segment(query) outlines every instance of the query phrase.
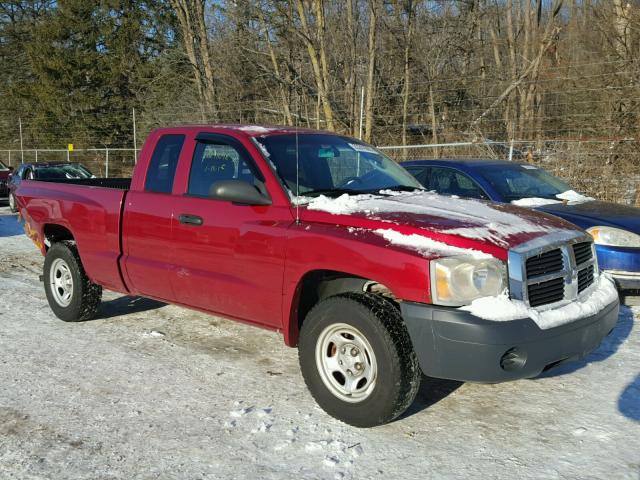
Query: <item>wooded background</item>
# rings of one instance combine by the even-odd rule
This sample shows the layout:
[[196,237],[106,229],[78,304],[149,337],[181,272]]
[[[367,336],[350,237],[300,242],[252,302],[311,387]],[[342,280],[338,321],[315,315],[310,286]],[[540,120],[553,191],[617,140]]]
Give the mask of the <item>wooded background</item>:
[[592,181],[578,185],[583,189],[620,200],[621,191],[602,192],[603,179],[622,182],[625,196],[640,173],[640,1],[615,0],[402,0],[263,0],[259,1],[131,0],[0,1],[0,149],[18,149],[21,124],[24,148],[61,148],[72,142],[77,148],[133,147],[133,108],[137,119],[138,143],[151,128],[179,123],[260,123],[311,126],[350,134],[379,145],[503,141],[506,148],[471,149],[439,148],[388,151],[397,159],[425,156],[481,155],[504,156],[511,140],[517,141],[516,156],[535,162],[547,162],[551,169],[570,179]]

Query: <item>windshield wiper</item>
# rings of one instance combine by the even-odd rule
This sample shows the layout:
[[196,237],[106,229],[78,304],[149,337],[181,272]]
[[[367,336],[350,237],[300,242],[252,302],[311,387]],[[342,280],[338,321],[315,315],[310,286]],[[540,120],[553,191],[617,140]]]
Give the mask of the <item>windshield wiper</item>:
[[396,185],[388,187],[367,189],[348,189],[344,188],[322,189],[313,190],[306,192],[300,194],[304,196],[316,196],[323,195],[331,197],[338,196],[345,194],[353,195],[368,194],[377,194],[381,191],[385,190],[398,191],[413,191],[417,190],[421,191],[425,191],[425,189],[417,187],[413,187],[404,185]]
[[396,186],[392,186],[381,188],[382,189],[377,189],[377,191],[387,190],[396,191],[402,191],[407,192],[419,190],[417,191],[426,191],[426,189],[420,187],[416,187],[404,185],[394,185]]
[[321,195],[330,196],[328,197],[339,196],[345,194],[359,194],[364,192],[357,190],[341,188],[334,188],[332,189],[322,189],[312,190],[305,192],[301,192],[301,196],[309,196],[313,197]]

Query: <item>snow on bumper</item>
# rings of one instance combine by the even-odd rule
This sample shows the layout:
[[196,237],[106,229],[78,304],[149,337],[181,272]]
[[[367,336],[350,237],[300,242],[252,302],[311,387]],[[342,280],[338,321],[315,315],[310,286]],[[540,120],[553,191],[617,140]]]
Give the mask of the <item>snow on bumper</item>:
[[529,307],[522,301],[512,300],[505,294],[495,297],[487,297],[474,300],[471,305],[459,308],[480,318],[493,321],[511,321],[524,318],[530,318],[537,324],[539,328],[545,330],[572,322],[590,316],[595,315],[618,298],[618,293],[614,281],[607,275],[600,275],[595,283],[584,296],[575,301],[561,307],[542,311]]

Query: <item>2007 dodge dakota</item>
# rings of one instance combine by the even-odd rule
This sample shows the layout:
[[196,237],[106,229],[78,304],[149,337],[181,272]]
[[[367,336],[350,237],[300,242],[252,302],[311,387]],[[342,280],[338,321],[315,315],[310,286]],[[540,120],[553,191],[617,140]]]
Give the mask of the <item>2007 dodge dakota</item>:
[[599,274],[591,237],[562,219],[513,207],[426,193],[406,171],[371,146],[348,137],[311,130],[252,126],[191,126],[155,130],[146,141],[132,179],[93,179],[44,182],[24,181],[17,191],[17,204],[27,232],[46,257],[43,276],[47,298],[54,313],[64,321],[87,320],[97,313],[103,287],[130,295],[139,295],[222,315],[282,332],[287,345],[298,347],[302,374],[314,398],[329,414],[354,426],[375,426],[395,419],[414,401],[422,375],[476,382],[498,382],[535,376],[553,365],[588,354],[614,328],[618,313],[618,296],[610,279]]

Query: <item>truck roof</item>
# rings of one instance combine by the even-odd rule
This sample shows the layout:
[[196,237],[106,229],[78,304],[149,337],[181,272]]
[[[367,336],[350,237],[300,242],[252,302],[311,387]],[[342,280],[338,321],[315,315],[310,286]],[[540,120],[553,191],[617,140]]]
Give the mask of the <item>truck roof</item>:
[[201,124],[199,125],[179,125],[171,127],[164,127],[154,130],[154,132],[161,132],[170,131],[174,132],[179,131],[189,132],[190,131],[200,131],[205,130],[209,132],[222,133],[242,133],[250,137],[255,137],[268,135],[291,134],[297,133],[312,134],[330,134],[331,132],[307,128],[278,125],[263,125],[241,124]]

